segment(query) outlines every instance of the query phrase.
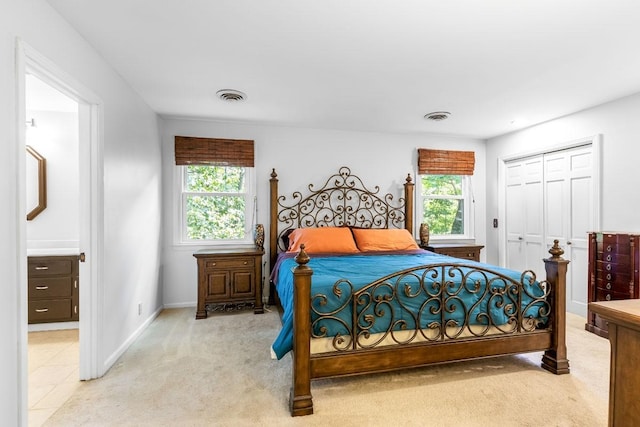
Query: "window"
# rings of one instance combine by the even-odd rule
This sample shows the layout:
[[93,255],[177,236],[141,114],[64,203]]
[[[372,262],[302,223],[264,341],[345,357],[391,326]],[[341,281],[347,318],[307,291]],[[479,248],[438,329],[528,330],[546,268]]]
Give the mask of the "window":
[[418,173],[420,178],[418,188],[420,199],[417,204],[419,221],[428,224],[431,236],[444,237],[473,238],[473,214],[472,209],[473,199],[471,189],[471,175],[473,175],[475,164],[475,153],[468,151],[458,151],[423,149],[418,149]]
[[183,165],[182,209],[183,226],[182,235],[184,241],[197,241],[204,240],[208,241],[243,240],[249,238],[248,233],[251,227],[252,218],[250,214],[254,210],[253,198],[250,184],[252,168],[199,165]]
[[255,216],[255,190],[253,141],[205,138],[183,137],[175,136],[175,153],[177,169],[176,183],[179,194],[179,206],[176,210],[176,242],[186,244],[220,243],[239,244],[252,242],[251,232]]
[[469,210],[470,204],[467,200],[469,178],[462,175],[421,175],[420,179],[422,216],[420,221],[429,224],[429,231],[432,236],[451,236],[462,237],[471,235],[470,220],[471,216]]

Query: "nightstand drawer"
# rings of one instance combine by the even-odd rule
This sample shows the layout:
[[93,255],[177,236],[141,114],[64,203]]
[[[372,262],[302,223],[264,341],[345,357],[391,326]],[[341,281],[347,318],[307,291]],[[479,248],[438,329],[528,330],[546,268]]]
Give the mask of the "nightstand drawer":
[[253,267],[255,262],[255,257],[235,257],[233,258],[218,258],[210,259],[206,260],[205,265],[205,269],[209,270],[214,269],[242,268],[245,267]]
[[436,253],[458,258],[471,260],[475,261],[479,261],[481,249],[485,246],[480,245],[464,244],[433,244],[429,246],[431,251],[432,250]]

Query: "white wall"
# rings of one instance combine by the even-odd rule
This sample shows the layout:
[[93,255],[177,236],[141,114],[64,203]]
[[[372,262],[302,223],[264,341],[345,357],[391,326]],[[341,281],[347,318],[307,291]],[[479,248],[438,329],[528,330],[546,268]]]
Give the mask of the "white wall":
[[[68,253],[79,254],[79,167],[78,114],[73,112],[33,111],[28,109],[27,117],[36,121],[36,127],[27,127],[25,142],[46,159],[47,207],[31,221],[27,221],[27,250],[29,255],[52,255]],[[31,180],[37,182],[37,176],[34,172],[29,177],[29,170],[27,166],[27,183]],[[27,212],[37,204],[37,199],[29,205],[29,197],[27,193]]]
[[[640,119],[640,93],[608,103],[517,132],[491,139],[487,143],[487,218],[498,218],[498,185],[497,166],[500,158],[535,151],[539,151],[598,134],[602,135],[602,174],[601,178],[602,188],[601,225],[603,230],[624,231],[640,231],[640,223],[637,212],[640,207],[640,194],[637,190],[638,178],[635,174],[640,156]],[[487,262],[497,263],[499,258],[498,247],[498,229],[487,228]]]
[[486,230],[484,185],[485,181],[485,144],[482,140],[410,134],[390,134],[323,130],[287,127],[248,125],[206,121],[165,119],[162,127],[164,178],[163,184],[165,217],[164,222],[165,247],[163,259],[163,281],[164,303],[169,306],[188,306],[196,304],[197,276],[196,261],[192,255],[196,247],[178,247],[173,244],[173,205],[179,202],[173,187],[173,175],[176,169],[174,161],[174,139],[175,135],[240,139],[253,139],[255,143],[258,205],[258,222],[264,223],[268,237],[269,181],[271,171],[274,167],[278,175],[280,194],[291,194],[294,190],[305,190],[308,184],[322,185],[329,175],[337,172],[340,166],[347,166],[368,185],[379,185],[382,193],[398,192],[396,197],[402,197],[403,185],[408,173],[415,180],[417,157],[416,148],[435,148],[459,150],[472,150],[476,152],[476,170],[473,180],[476,203],[475,213],[477,242],[484,244]]
[[[28,0],[0,0],[0,138],[0,218],[0,272],[2,296],[0,302],[0,425],[19,425],[26,420],[26,396],[21,385],[25,379],[26,308],[18,320],[18,307],[27,302],[20,297],[20,279],[26,276],[20,267],[26,257],[26,223],[22,210],[18,171],[23,170],[25,156],[22,147],[18,147],[16,56],[16,37],[20,38],[59,67],[103,101],[101,135],[104,145],[104,242],[103,277],[100,304],[103,308],[103,317],[98,341],[103,364],[113,359],[127,341],[144,323],[149,314],[161,305],[161,296],[159,286],[161,214],[161,151],[157,117],[139,97],[84,39],[80,36],[44,1]],[[137,302],[143,302],[143,316],[137,315]]]

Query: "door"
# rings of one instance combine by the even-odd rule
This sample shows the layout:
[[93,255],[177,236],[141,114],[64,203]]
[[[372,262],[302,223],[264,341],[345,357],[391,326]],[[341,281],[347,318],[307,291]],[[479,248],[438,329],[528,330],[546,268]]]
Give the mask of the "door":
[[567,311],[586,316],[588,284],[588,232],[596,229],[596,201],[594,175],[595,167],[593,143],[510,161],[505,163],[505,191],[506,267],[519,271],[531,269],[540,277],[544,277],[544,264],[541,259],[550,257],[548,250],[556,239],[565,251],[563,257],[570,261],[567,274]]
[[592,145],[588,145],[544,155],[545,205],[545,241],[547,249],[552,246],[554,240],[558,240],[560,245],[565,251],[564,258],[570,260],[567,275],[567,311],[586,316],[588,284],[588,232],[593,231],[595,224],[594,212],[593,159]]
[[531,157],[506,163],[506,216],[505,220],[506,232],[506,257],[507,267],[519,271],[528,270],[543,271],[544,267],[542,260],[543,256],[543,217],[542,213],[543,197],[543,155]]

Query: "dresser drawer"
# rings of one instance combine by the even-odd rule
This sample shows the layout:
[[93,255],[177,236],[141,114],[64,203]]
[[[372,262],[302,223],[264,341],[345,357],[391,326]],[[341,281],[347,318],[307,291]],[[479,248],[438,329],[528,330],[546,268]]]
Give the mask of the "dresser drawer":
[[614,282],[616,283],[608,282],[600,282],[596,283],[596,288],[599,289],[616,292],[629,294],[630,285],[628,281],[623,281],[619,282]]
[[605,246],[608,245],[613,245],[624,244],[629,245],[630,239],[630,235],[623,233],[602,233],[602,242]]
[[69,259],[39,258],[29,259],[28,268],[28,276],[30,277],[58,275],[71,275],[73,271],[73,261]]
[[630,265],[631,260],[629,253],[609,252],[597,252],[596,257],[597,261],[608,262],[626,265]]
[[596,261],[596,269],[599,275],[606,274],[610,272],[612,273],[618,271],[630,271],[630,264],[616,263],[601,261]]
[[629,292],[619,292],[609,291],[604,289],[596,288],[596,295],[597,301],[605,301],[616,300],[629,299],[630,297]]
[[29,278],[29,288],[28,293],[30,299],[35,298],[67,297],[71,297],[74,287],[74,279],[71,277],[44,277],[40,278]]
[[630,252],[630,247],[629,242],[617,244],[615,243],[610,243],[598,242],[596,246],[596,251],[600,253],[608,253],[629,254]]
[[71,299],[51,299],[49,300],[34,300],[29,302],[29,312],[28,317],[29,323],[47,322],[66,321],[72,320],[74,314],[73,311],[73,305]]
[[205,269],[209,270],[214,269],[242,268],[253,268],[255,261],[255,257],[236,257],[232,258],[218,258],[210,259],[206,260],[205,265]]

